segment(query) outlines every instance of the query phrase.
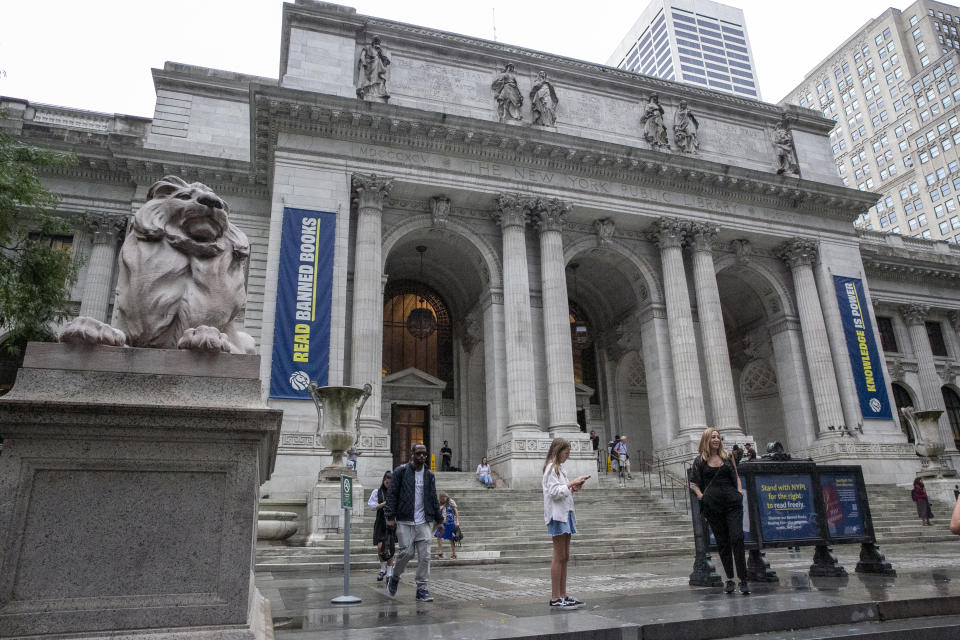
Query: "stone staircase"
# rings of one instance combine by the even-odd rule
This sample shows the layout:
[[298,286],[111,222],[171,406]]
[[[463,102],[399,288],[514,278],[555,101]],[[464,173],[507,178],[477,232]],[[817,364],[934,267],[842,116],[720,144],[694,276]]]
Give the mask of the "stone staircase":
[[949,521],[953,507],[937,501],[930,503],[935,516],[930,527],[922,526],[917,516],[916,508],[910,497],[910,487],[891,485],[868,485],[867,490],[871,512],[878,544],[917,543],[947,541],[957,539],[949,530]]
[[[693,554],[693,539],[689,514],[675,508],[670,500],[661,499],[659,488],[639,488],[643,481],[638,477],[624,489],[617,488],[615,477],[600,477],[596,488],[576,494],[577,534],[571,548],[571,562],[586,563],[602,560]],[[438,491],[445,491],[457,501],[464,540],[455,565],[506,564],[550,564],[551,543],[543,522],[542,492],[538,489],[487,489],[482,487],[471,472],[438,473]],[[272,571],[297,570],[343,571],[343,538],[339,535],[326,540],[318,547],[296,547],[262,546],[257,549],[256,569]],[[351,569],[373,569],[379,566],[371,540],[374,519],[368,510],[362,522],[351,529]],[[451,564],[449,558],[434,563]],[[448,542],[443,553],[450,555]]]

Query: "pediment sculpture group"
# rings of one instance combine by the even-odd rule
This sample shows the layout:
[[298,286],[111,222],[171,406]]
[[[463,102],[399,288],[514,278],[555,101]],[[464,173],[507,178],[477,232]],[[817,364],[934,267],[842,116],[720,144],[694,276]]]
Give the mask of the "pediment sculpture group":
[[[700,147],[698,118],[685,100],[681,100],[673,115],[673,147],[670,143],[664,109],[657,94],[651,94],[643,108],[640,120],[643,138],[652,149],[696,155]],[[358,76],[357,97],[363,100],[387,102],[390,96],[387,91],[388,71],[390,60],[378,37],[373,37],[370,43],[361,47],[357,66]],[[523,121],[524,96],[518,84],[514,64],[508,62],[496,75],[491,85],[500,123]],[[545,71],[540,70],[528,95],[531,121],[534,126],[556,127],[559,98]],[[777,162],[777,173],[800,175],[795,146],[787,115],[783,114],[774,131],[773,141]]]

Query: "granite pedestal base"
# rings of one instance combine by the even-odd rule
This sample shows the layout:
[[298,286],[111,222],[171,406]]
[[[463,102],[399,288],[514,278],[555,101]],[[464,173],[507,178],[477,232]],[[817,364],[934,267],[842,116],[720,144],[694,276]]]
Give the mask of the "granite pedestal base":
[[31,343],[13,390],[0,401],[0,432],[6,440],[0,463],[0,638],[44,635],[139,638],[272,638],[269,607],[253,586],[252,577],[259,486],[272,473],[282,412],[266,408],[260,399],[259,357],[251,356]]
[[311,492],[308,503],[308,534],[305,546],[317,546],[330,537],[340,538],[345,526],[344,510],[341,505],[341,491],[339,479],[340,472],[353,478],[353,507],[351,511],[351,522],[353,527],[361,523],[366,505],[363,488],[353,470],[338,469],[335,474],[327,467],[320,475],[321,476]]
[[[554,436],[542,431],[515,430],[506,433],[488,452],[488,459],[495,473],[503,479],[510,488],[541,488],[544,461]],[[571,451],[564,468],[568,478],[572,479],[584,475],[596,475],[596,459],[588,434],[580,432],[555,434],[570,441]],[[597,482],[586,482],[584,489],[593,489],[599,486]]]

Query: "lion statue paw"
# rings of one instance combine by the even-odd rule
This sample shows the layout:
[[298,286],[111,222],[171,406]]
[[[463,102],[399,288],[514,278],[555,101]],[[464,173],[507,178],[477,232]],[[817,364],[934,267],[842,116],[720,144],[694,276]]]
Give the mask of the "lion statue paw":
[[184,331],[177,344],[178,349],[192,350],[213,353],[223,352],[228,353],[238,353],[239,351],[232,343],[226,334],[211,326],[202,325],[195,328],[191,328]]
[[100,345],[122,347],[126,345],[127,338],[124,332],[89,316],[82,316],[73,319],[65,324],[59,336],[60,343],[75,344]]

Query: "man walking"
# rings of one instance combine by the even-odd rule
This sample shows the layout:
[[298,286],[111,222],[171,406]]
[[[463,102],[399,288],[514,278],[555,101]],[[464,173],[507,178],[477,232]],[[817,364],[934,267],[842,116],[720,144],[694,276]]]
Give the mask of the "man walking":
[[597,434],[595,430],[590,430],[590,439],[592,443],[592,448],[594,452],[594,456],[597,462],[597,470],[600,471],[601,469],[601,463],[599,451],[600,438]]
[[613,446],[614,456],[618,461],[618,465],[623,465],[628,479],[632,479],[632,476],[630,472],[630,464],[626,441],[628,436],[622,435],[617,443]]
[[441,456],[441,471],[446,472],[450,470],[451,465],[452,453],[452,449],[448,446],[448,441],[444,440],[443,442],[443,446],[440,450]]
[[416,552],[418,558],[416,577],[416,600],[427,602],[434,601],[427,588],[430,569],[430,544],[433,532],[439,529],[443,523],[436,488],[434,474],[426,468],[427,448],[422,444],[414,444],[409,462],[394,469],[384,509],[387,528],[396,528],[399,548],[392,577],[388,581],[387,588],[391,596],[396,595],[401,576],[408,562]]

